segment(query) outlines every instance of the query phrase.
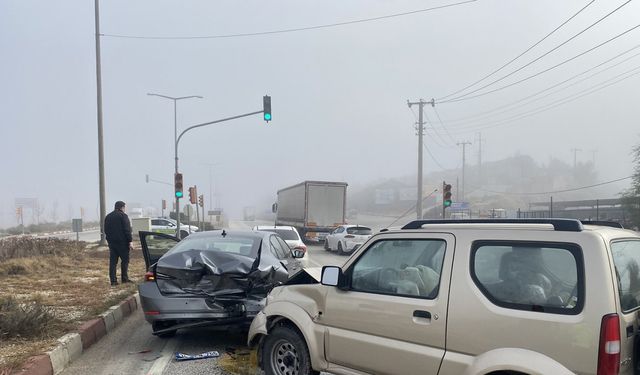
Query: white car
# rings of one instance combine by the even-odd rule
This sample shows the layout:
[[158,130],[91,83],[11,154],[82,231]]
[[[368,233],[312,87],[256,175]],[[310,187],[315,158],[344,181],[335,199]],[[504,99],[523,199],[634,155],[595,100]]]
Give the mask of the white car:
[[325,250],[330,251],[337,250],[339,254],[345,254],[353,252],[368,240],[372,235],[372,231],[370,227],[355,225],[339,225],[336,229],[326,236],[324,244]]
[[[151,218],[151,231],[156,232],[173,235],[176,235],[177,223],[175,220],[167,218]],[[199,228],[195,226],[191,226],[181,223],[181,237],[184,237],[190,233],[188,232],[195,232],[199,231]]]
[[289,226],[255,226],[251,229],[259,231],[268,231],[276,233],[287,243],[292,250],[302,250],[306,255],[307,248],[295,227]]

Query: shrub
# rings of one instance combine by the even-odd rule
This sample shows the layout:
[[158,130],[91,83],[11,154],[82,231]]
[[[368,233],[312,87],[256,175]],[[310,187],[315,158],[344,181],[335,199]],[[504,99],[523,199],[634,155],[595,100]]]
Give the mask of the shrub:
[[21,237],[12,237],[0,239],[0,262],[10,259],[21,258],[45,255],[57,255],[76,256],[82,252],[86,246],[86,242],[78,242],[65,239],[51,238]]
[[56,322],[56,317],[53,309],[37,301],[26,303],[21,303],[12,297],[0,298],[0,339],[9,339],[17,337],[29,338],[47,336],[48,331]]

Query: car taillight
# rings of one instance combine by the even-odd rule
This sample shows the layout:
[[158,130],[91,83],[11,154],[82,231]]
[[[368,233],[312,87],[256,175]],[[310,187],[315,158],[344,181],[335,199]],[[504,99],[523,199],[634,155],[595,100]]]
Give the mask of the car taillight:
[[297,245],[299,246],[295,246],[294,249],[295,251],[296,249],[299,250],[306,251],[307,249],[305,245]]
[[355,238],[355,236],[353,235],[345,235],[344,238]]
[[603,316],[602,320],[600,334],[600,338],[598,354],[598,366],[597,375],[618,375],[620,364],[620,352],[621,348],[620,327],[619,317],[616,313]]
[[153,272],[150,271],[145,273],[144,278],[145,281],[155,281],[155,276]]

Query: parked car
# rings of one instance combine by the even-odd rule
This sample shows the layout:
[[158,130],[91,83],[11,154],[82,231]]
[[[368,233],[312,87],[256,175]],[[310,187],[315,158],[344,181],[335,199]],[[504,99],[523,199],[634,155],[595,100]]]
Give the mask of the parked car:
[[265,297],[272,288],[284,282],[303,268],[297,258],[304,256],[300,250],[292,251],[280,236],[270,232],[217,230],[192,234],[180,241],[171,235],[152,232],[139,232],[147,270],[144,281],[138,288],[142,308],[145,318],[152,326],[153,334],[163,337],[173,336],[178,329],[212,325],[248,327],[252,319],[263,306]]
[[248,344],[259,348],[259,363],[265,374],[317,374],[321,371],[338,374],[397,374],[570,375],[631,375],[640,373],[640,234],[612,226],[612,222],[587,225],[573,219],[504,219],[470,220],[452,221],[414,221],[397,230],[389,230],[376,234],[340,267],[326,265],[320,274],[310,269],[305,283],[275,287],[268,296],[266,306],[255,318],[250,328]]
[[307,247],[302,240],[298,232],[295,227],[289,226],[254,226],[252,230],[264,231],[268,231],[273,232],[278,234],[282,237],[292,250],[300,250],[306,253]]
[[[175,235],[177,228],[177,224],[176,220],[165,218],[151,218],[151,231],[155,232],[168,234]],[[181,237],[185,237],[191,233],[199,231],[198,226],[188,225],[181,223]]]
[[325,238],[324,246],[325,250],[330,251],[336,250],[340,254],[349,254],[358,248],[371,237],[372,231],[370,227],[355,225],[340,225]]

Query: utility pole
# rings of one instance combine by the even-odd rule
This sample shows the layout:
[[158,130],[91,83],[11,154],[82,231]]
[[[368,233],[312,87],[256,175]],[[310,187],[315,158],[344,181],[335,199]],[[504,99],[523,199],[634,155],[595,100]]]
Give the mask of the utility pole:
[[461,202],[465,202],[465,175],[466,153],[466,145],[470,145],[473,143],[466,141],[462,142],[458,142],[457,144],[458,146],[462,146],[463,153],[462,154],[462,192],[460,196]]
[[100,245],[106,245],[104,226],[104,222],[106,214],[106,204],[104,158],[103,129],[102,96],[101,81],[101,65],[100,42],[99,6],[99,0],[95,0],[94,11],[95,9],[95,35],[96,57],[96,71],[97,93],[97,114],[98,136],[98,144],[99,182],[100,219]]
[[592,164],[595,169],[595,163],[597,150],[593,149],[594,150],[590,150],[590,151],[592,155]]
[[482,185],[482,146],[483,142],[482,135],[479,131],[478,136],[478,141],[477,139],[478,148],[478,183],[481,187]]
[[582,151],[581,149],[574,148],[570,149],[572,150],[570,151],[574,153],[574,157],[573,168],[575,170],[577,166],[577,152],[581,152]]
[[424,132],[423,109],[426,104],[430,104],[433,106],[435,105],[435,101],[433,98],[429,103],[420,98],[418,102],[411,102],[407,100],[407,103],[410,109],[414,104],[419,106],[418,135],[419,138],[418,143],[418,169],[417,190],[417,194],[416,215],[418,220],[422,219],[423,213],[423,208],[422,203],[423,199],[423,195],[422,191],[423,187],[423,138]]

